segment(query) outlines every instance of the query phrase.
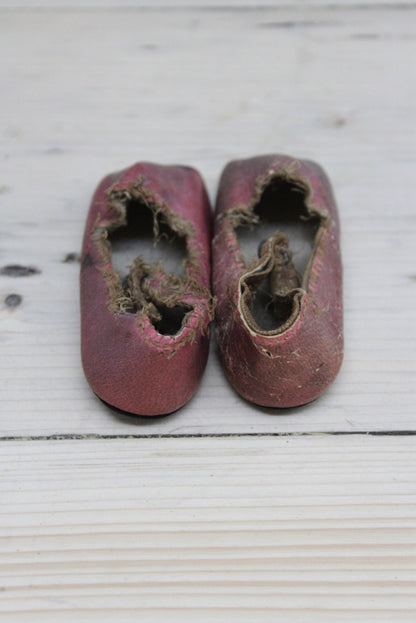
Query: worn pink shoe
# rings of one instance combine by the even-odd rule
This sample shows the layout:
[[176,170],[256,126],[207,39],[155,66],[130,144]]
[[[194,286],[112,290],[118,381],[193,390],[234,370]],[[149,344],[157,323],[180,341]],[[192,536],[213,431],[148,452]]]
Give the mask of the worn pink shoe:
[[289,157],[272,155],[232,162],[223,171],[218,193],[213,248],[213,287],[217,300],[216,316],[218,344],[227,376],[234,387],[243,397],[257,404],[269,407],[295,407],[315,400],[332,382],[338,373],[343,357],[342,308],[342,272],[339,244],[339,222],[335,202],[328,179],[318,164]]
[[94,392],[113,407],[138,415],[159,415],[172,412],[188,401],[195,392],[206,365],[209,341],[209,324],[212,317],[212,302],[210,292],[210,205],[203,182],[197,171],[187,167],[139,163],[121,172],[107,176],[99,185],[93,197],[87,221],[83,244],[81,274],[81,326],[82,360],[85,374]]

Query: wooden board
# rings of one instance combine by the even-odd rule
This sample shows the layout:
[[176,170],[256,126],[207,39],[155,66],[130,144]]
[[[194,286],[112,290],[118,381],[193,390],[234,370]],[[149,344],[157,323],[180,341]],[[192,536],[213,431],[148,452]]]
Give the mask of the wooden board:
[[[369,12],[351,8],[333,10],[306,7],[299,23],[289,23],[291,10],[238,11],[128,11],[4,12],[1,21],[1,45],[6,62],[1,65],[3,156],[1,178],[1,265],[35,266],[40,273],[29,277],[0,277],[0,310],[2,327],[1,394],[3,434],[18,436],[81,433],[186,433],[402,430],[414,429],[415,328],[414,315],[415,291],[415,181],[416,73],[410,60],[415,50],[415,26],[407,11],[392,8]],[[188,163],[202,170],[214,200],[219,172],[229,159],[276,150],[321,161],[332,179],[340,207],[345,278],[345,361],[338,380],[324,397],[311,406],[280,416],[243,402],[225,382],[214,345],[207,371],[197,397],[184,409],[165,421],[129,423],[114,416],[92,395],[83,377],[79,357],[78,264],[64,259],[79,251],[90,196],[101,175],[139,160]],[[8,308],[3,301],[12,293],[23,297],[20,307]]]
[[[112,3],[89,2],[0,2],[0,269],[15,264],[24,268],[0,276],[0,619],[11,623],[231,621],[242,623],[329,623],[414,622],[416,618],[415,352],[416,106],[416,5],[411,2],[263,2],[205,1]],[[104,174],[140,160],[194,165],[203,173],[213,202],[221,169],[231,159],[277,151],[318,160],[333,181],[341,215],[345,286],[345,361],[337,381],[321,399],[304,408],[278,413],[247,404],[234,393],[224,378],[213,341],[207,370],[197,395],[185,408],[168,418],[132,421],[113,414],[92,394],[82,374],[79,352],[78,261],[84,223],[93,188]]]
[[3,492],[7,505],[2,518],[0,544],[0,619],[8,622],[131,621],[273,622],[282,618],[288,622],[413,622],[416,611],[416,514],[415,483],[416,455],[414,438],[337,437],[327,436],[284,439],[154,439],[138,440],[18,442],[3,443],[0,464],[8,480]]

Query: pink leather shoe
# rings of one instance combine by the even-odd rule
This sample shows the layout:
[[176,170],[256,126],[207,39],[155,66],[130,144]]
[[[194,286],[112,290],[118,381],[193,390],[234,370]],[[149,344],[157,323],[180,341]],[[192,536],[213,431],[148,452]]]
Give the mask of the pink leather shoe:
[[209,324],[212,317],[212,303],[210,291],[210,205],[203,182],[197,171],[187,167],[139,163],[121,172],[107,176],[99,185],[93,197],[84,234],[81,270],[81,329],[82,359],[85,375],[95,393],[112,406],[136,415],[158,415],[170,413],[185,404],[195,392],[206,365],[209,341]]
[[343,357],[342,305],[342,271],[339,244],[339,222],[334,198],[326,175],[317,164],[284,156],[272,155],[232,162],[226,167],[221,178],[217,200],[213,252],[213,289],[217,299],[216,315],[218,344],[227,376],[234,387],[243,397],[257,404],[269,407],[295,407],[314,400],[329,386],[338,373]]

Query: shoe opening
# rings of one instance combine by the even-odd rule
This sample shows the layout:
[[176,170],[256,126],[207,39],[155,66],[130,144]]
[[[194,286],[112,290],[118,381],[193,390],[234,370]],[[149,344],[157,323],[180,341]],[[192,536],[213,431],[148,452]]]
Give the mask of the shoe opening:
[[249,216],[245,215],[235,226],[236,235],[243,259],[248,270],[241,280],[242,294],[242,309],[248,323],[255,331],[266,334],[283,331],[298,310],[299,300],[298,295],[305,283],[305,276],[318,231],[322,223],[322,216],[315,211],[311,210],[308,204],[310,189],[307,182],[287,174],[275,174],[260,189],[257,200],[253,203]]
[[182,327],[183,321],[186,314],[192,310],[192,307],[188,305],[183,304],[181,305],[177,305],[171,308],[164,305],[158,305],[157,310],[160,315],[160,320],[155,320],[153,323],[156,329],[160,334],[167,335],[174,335],[178,333]]
[[120,287],[112,308],[119,313],[143,313],[147,315],[156,330],[163,335],[175,335],[180,332],[186,316],[193,308],[189,305],[181,302],[187,278],[187,266],[188,258],[186,224],[176,228],[174,223],[169,222],[169,215],[156,204],[150,204],[139,196],[135,197],[131,191],[121,199],[119,190],[115,206],[121,217],[107,229],[107,238],[110,248],[112,269],[118,275]]

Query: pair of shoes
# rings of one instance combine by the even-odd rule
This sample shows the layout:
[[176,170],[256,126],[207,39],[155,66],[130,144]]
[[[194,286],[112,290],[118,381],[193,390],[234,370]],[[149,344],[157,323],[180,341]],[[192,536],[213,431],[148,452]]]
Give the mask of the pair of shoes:
[[327,176],[317,164],[284,156],[263,156],[230,163],[224,170],[219,185],[212,243],[212,287],[215,300],[211,294],[211,210],[206,190],[200,174],[192,168],[141,163],[104,178],[93,196],[85,231],[81,263],[81,341],[84,372],[94,392],[109,405],[134,415],[160,415],[174,412],[192,397],[205,370],[209,344],[209,328],[216,300],[215,316],[219,349],[227,377],[236,390],[249,401],[268,407],[293,407],[315,400],[337,376],[343,356],[342,311],[342,277],[337,209]]

